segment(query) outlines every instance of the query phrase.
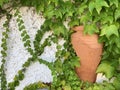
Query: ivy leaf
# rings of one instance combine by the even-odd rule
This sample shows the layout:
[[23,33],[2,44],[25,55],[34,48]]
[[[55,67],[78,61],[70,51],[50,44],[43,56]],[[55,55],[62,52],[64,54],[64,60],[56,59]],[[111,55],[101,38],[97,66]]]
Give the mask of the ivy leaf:
[[55,13],[54,12],[54,7],[51,5],[47,6],[47,8],[45,10],[43,15],[47,18],[49,19],[52,18]]
[[80,65],[79,61],[74,61],[73,64],[75,67],[80,67]]
[[41,5],[36,5],[36,10],[38,14],[39,12],[40,11],[44,11],[44,8],[45,6],[43,2],[41,3],[39,4]]
[[62,14],[66,16],[65,17],[73,16],[73,14],[75,10],[73,4],[73,2],[72,4],[70,0],[65,2],[63,3],[64,2],[59,3],[61,4],[61,8],[60,6],[61,10],[60,8]]
[[78,57],[73,57],[71,58],[72,62],[71,64],[70,62],[71,66],[72,67],[80,67],[80,58]]
[[92,15],[93,8],[94,9],[95,8],[95,4],[94,1],[91,1],[89,4],[89,10]]
[[111,25],[113,22],[113,16],[107,16],[107,15],[103,17],[102,20],[103,25],[104,24],[109,22]]
[[59,0],[49,0],[49,1],[53,2],[57,7]]
[[79,12],[77,13],[81,15],[84,11],[86,7],[87,9],[87,5],[85,4],[81,4],[79,8],[78,6],[78,9],[76,13]]
[[3,48],[6,52],[7,49],[7,46],[3,46]]
[[73,20],[69,22],[69,26],[71,27],[79,25],[79,21],[80,22],[78,19],[74,19],[76,20]]
[[62,71],[62,61],[61,60],[57,60],[53,63],[55,63],[55,68],[58,73],[61,73]]
[[60,33],[64,34],[64,27],[60,26],[58,26],[56,27],[55,25],[54,29],[54,33],[59,36],[60,34]]
[[95,85],[92,90],[101,90],[101,88],[97,85]]
[[0,0],[0,6],[2,6],[4,2],[4,0]]
[[109,7],[109,6],[105,0],[96,0],[95,3],[95,7],[99,15],[100,13],[100,12],[103,6],[108,7]]
[[110,23],[111,25],[113,23],[114,17],[111,15],[114,14],[110,12],[112,11],[108,11],[106,12],[108,13],[104,12],[100,15],[101,23],[102,24]]
[[69,10],[66,14],[67,17],[73,16],[74,10]]
[[14,82],[12,82],[8,84],[8,87],[12,88],[14,90],[15,89],[14,84]]
[[113,36],[113,34],[117,36],[118,37],[119,36],[118,31],[118,27],[117,26],[113,24],[113,25],[103,27],[103,30],[102,28],[101,32],[100,36],[106,35],[105,36],[109,39],[112,34]]
[[115,68],[112,66],[111,66],[109,62],[105,62],[101,63],[98,67],[98,68],[96,72],[99,73],[104,73],[106,77],[110,79],[114,74]]
[[84,29],[84,33],[87,34],[91,35],[95,33],[98,33],[99,31],[95,24],[89,24],[91,25],[86,25]]
[[58,10],[56,10],[54,14],[55,14],[56,18],[60,18],[58,17],[62,18],[62,12],[61,12]]
[[66,83],[66,81],[64,80],[63,81],[62,79],[61,84],[63,87]]
[[120,5],[115,11],[115,19],[116,21],[119,17],[120,19]]
[[21,74],[18,76],[19,80],[23,80],[24,78],[24,74]]
[[4,58],[5,56],[6,58],[7,54],[6,52],[2,50],[1,53]]
[[120,82],[120,75],[114,79],[113,84],[115,86],[116,90],[120,90],[120,84],[119,86]]
[[64,90],[72,90],[70,85],[66,85],[68,86],[64,86],[63,89]]
[[65,36],[66,34],[67,29],[65,27],[62,23],[56,23],[52,25],[51,28],[54,32],[54,34],[56,34],[58,36],[61,34]]
[[90,13],[91,12],[87,12],[86,14],[81,16],[80,23],[81,21],[84,25],[85,24],[92,21],[92,17]]
[[66,59],[70,56],[70,52],[66,52],[64,55],[64,59]]
[[32,46],[30,44],[30,40],[28,40],[24,43],[28,46]]
[[19,27],[20,32],[21,31],[25,29],[25,26],[23,25]]
[[[114,86],[112,85],[114,84],[108,83],[107,82],[103,84],[106,86],[102,89],[107,90],[116,90]],[[100,88],[100,90],[101,90],[101,89]],[[117,90],[118,90],[118,89],[117,88]]]
[[117,8],[119,3],[118,0],[109,0],[110,4],[111,5],[115,4],[116,6]]
[[24,30],[22,33],[21,33],[22,38],[23,37],[28,33]]
[[0,0],[0,6],[1,6],[5,3],[9,1],[10,0]]
[[[33,50],[31,48],[27,48],[28,52],[32,55],[33,55]],[[30,44],[29,43],[29,45],[30,45]]]

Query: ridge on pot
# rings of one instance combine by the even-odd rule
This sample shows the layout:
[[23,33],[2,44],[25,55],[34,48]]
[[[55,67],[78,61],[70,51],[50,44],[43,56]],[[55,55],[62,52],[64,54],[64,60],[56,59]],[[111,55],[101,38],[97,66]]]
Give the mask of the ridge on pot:
[[83,33],[84,27],[85,26],[76,26],[78,27],[74,27],[73,30],[76,31],[76,32],[72,34],[71,38],[71,42],[76,53],[79,58],[80,56],[80,62],[81,66],[80,67],[76,67],[76,72],[81,80],[91,82],[95,82],[96,78],[96,71],[97,67],[100,62],[101,57],[102,53],[102,49],[103,45],[99,43],[98,42],[98,35],[96,34],[90,35],[86,35]]

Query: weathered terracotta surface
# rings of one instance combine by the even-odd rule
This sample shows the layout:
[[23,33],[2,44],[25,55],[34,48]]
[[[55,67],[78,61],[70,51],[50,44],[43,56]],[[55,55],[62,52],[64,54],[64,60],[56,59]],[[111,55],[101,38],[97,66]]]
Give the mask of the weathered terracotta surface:
[[102,51],[102,49],[103,45],[99,43],[98,42],[98,36],[97,34],[91,35],[84,35],[83,32],[84,28],[83,26],[79,26],[72,29],[76,31],[76,33],[75,33],[71,36],[72,42],[73,47],[76,52],[76,53],[80,58],[80,62],[81,66],[78,68],[76,68],[76,71],[81,80],[85,81],[94,82],[95,82],[96,78],[96,72],[95,74],[98,65],[100,62]]

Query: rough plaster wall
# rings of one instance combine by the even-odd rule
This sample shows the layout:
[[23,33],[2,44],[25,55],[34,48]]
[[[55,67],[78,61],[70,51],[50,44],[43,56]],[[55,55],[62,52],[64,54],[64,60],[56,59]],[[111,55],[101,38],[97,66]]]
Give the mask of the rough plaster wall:
[[[8,49],[7,51],[8,55],[6,59],[7,59],[6,65],[6,69],[7,81],[9,82],[13,81],[14,76],[18,73],[16,72],[22,68],[22,65],[27,59],[30,55],[25,49],[22,42],[20,34],[17,27],[15,18],[12,18],[11,22],[10,23],[10,30],[8,42]],[[38,81],[49,82],[53,81],[52,80],[51,72],[48,67],[42,64],[39,64],[39,62],[35,62],[37,63],[33,63],[27,70],[25,74],[25,79],[22,81],[21,81],[19,86],[15,88],[17,89],[15,90],[23,90],[23,89],[25,86]],[[34,10],[35,9],[30,9],[26,7],[24,7],[20,9],[26,28],[27,31],[30,36],[31,41],[33,41],[36,33],[37,31],[43,23],[44,22],[44,18],[42,18],[42,16],[36,14]],[[52,46],[48,47],[46,47],[44,53],[40,56],[45,60],[51,62],[55,60],[56,45],[54,43]],[[5,17],[3,17],[0,21],[0,45],[1,43],[2,33],[4,30],[2,26],[5,20]],[[97,80],[97,82],[101,82],[101,78],[100,80],[101,75],[98,75]],[[45,38],[52,32],[49,32],[45,34],[44,38]],[[63,43],[62,39],[60,43]],[[33,44],[31,42],[31,44],[33,48]],[[1,59],[1,53],[0,55],[0,61]],[[1,51],[1,46],[0,49]],[[14,11],[13,12],[14,14]]]
[[[14,76],[18,73],[16,72],[22,68],[22,64],[27,60],[30,55],[25,49],[23,45],[23,43],[21,39],[20,32],[18,30],[16,23],[16,18],[12,18],[11,22],[10,23],[10,30],[8,42],[8,48],[7,53],[8,53],[6,65],[6,71],[7,81],[9,82],[13,81]],[[29,84],[32,83],[39,81],[47,82],[51,82],[52,80],[51,72],[48,67],[42,64],[39,64],[39,62],[35,62],[28,68],[25,74],[25,78],[24,80],[20,82],[20,86],[17,87],[16,90],[23,90],[24,87]],[[35,35],[37,31],[43,23],[44,22],[44,18],[36,14],[35,15],[34,9],[29,9],[25,7],[20,9],[26,28],[27,31],[30,36],[31,41],[33,42]],[[55,60],[55,56],[56,46],[54,43],[51,47],[47,47],[41,57],[42,58],[48,61],[52,61]],[[4,17],[0,20],[0,40],[3,36],[1,35],[4,30],[2,26],[3,22],[5,21],[5,17]],[[51,33],[49,32],[45,34],[44,38],[45,38]],[[33,43],[31,43],[31,44],[33,48]],[[1,43],[1,39],[0,41],[0,45]],[[0,49],[1,51],[1,46]],[[1,58],[1,54],[0,56]],[[14,11],[13,12],[14,14]]]

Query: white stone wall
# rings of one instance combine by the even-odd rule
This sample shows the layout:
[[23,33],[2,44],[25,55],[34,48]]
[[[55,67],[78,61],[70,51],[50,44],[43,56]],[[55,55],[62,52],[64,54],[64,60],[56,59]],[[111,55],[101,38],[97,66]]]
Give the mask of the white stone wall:
[[[8,55],[6,59],[7,59],[6,64],[6,73],[7,81],[9,82],[13,81],[14,76],[18,73],[16,72],[22,68],[22,64],[27,60],[30,55],[25,49],[23,45],[23,43],[21,39],[20,33],[17,27],[16,20],[16,18],[12,18],[11,22],[10,23],[10,30],[8,42],[8,49],[7,51]],[[23,89],[25,86],[38,81],[49,82],[53,81],[52,80],[51,72],[48,67],[42,64],[39,64],[39,62],[35,62],[29,67],[28,68],[25,74],[25,76],[24,80],[20,82],[20,86],[17,87],[16,90],[23,90]],[[24,7],[20,9],[22,15],[27,31],[30,36],[31,42],[32,42],[31,44],[33,47],[33,42],[35,35],[37,31],[43,23],[44,22],[44,18],[43,18],[39,15],[37,15],[34,11],[34,9],[30,9],[26,7]],[[46,47],[44,53],[40,57],[48,61],[52,61],[55,60],[55,53],[56,49],[55,46],[56,46],[55,44],[50,47]],[[3,29],[2,25],[5,21],[5,17],[3,17],[0,21],[0,43],[1,45],[2,32],[4,31],[4,27]],[[51,33],[49,32],[45,34],[44,38],[45,38]],[[1,59],[1,53],[0,55],[0,61]],[[0,49],[1,51],[1,46]]]
[[[7,51],[8,55],[6,59],[7,59],[6,64],[6,71],[7,81],[9,82],[13,81],[14,76],[18,73],[16,72],[22,68],[22,65],[27,59],[30,55],[25,49],[23,45],[23,43],[21,39],[20,33],[17,27],[16,22],[16,18],[12,18],[11,22],[10,23],[10,30],[8,42],[8,49]],[[25,76],[24,80],[20,82],[20,85],[15,89],[18,90],[23,90],[23,89],[25,86],[38,81],[49,82],[53,81],[52,80],[52,77],[51,72],[48,67],[42,64],[39,64],[39,62],[35,62],[29,67],[28,68],[25,74]],[[33,42],[35,35],[37,31],[43,23],[44,22],[44,18],[41,16],[36,14],[34,10],[35,9],[30,9],[26,7],[24,7],[20,9],[20,11],[22,15],[27,31],[30,36],[31,41]],[[54,43],[52,46],[48,47],[46,47],[44,53],[40,57],[46,60],[51,62],[55,60],[56,45]],[[2,33],[4,30],[2,24],[4,23],[5,19],[5,17],[3,17],[0,21],[0,46],[1,44]],[[45,38],[52,32],[49,32],[45,34],[44,38]],[[98,76],[96,80],[100,82],[101,80]],[[0,55],[0,61],[1,59],[1,53]],[[30,44],[33,46],[33,43]],[[0,49],[1,51],[1,46]],[[13,12],[14,14],[14,11]]]

